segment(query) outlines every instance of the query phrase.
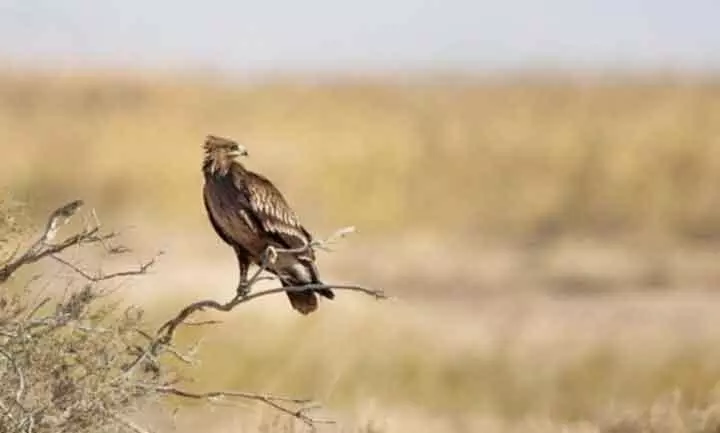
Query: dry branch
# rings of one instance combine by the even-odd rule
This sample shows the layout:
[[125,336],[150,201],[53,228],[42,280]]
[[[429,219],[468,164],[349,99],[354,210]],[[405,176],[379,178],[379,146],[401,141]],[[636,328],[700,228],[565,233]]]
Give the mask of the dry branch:
[[134,276],[138,276],[146,274],[149,269],[156,264],[157,259],[163,254],[159,252],[156,256],[149,260],[140,264],[138,269],[132,270],[122,271],[106,274],[100,272],[94,275],[90,274],[71,262],[64,259],[57,254],[51,254],[50,257],[73,271],[88,281],[95,282],[105,281],[118,278]]
[[[190,392],[175,386],[176,379],[170,379],[160,355],[168,354],[185,363],[193,364],[192,356],[174,347],[173,339],[179,326],[213,325],[218,321],[189,321],[194,313],[208,309],[228,312],[241,305],[262,297],[279,293],[312,289],[329,289],[354,291],[380,299],[387,298],[382,291],[353,285],[320,284],[273,288],[246,294],[237,294],[225,303],[209,299],[195,302],[183,308],[153,334],[142,329],[142,310],[130,307],[121,318],[97,303],[104,293],[98,285],[109,280],[146,275],[160,255],[140,264],[137,268],[110,273],[92,273],[62,256],[63,251],[74,246],[101,246],[110,254],[130,251],[125,246],[110,244],[119,234],[103,232],[94,211],[81,230],[57,242],[58,230],[71,219],[83,205],[83,200],[76,200],[59,208],[50,215],[43,231],[35,242],[0,267],[0,284],[9,280],[19,269],[48,258],[73,271],[82,282],[82,287],[71,291],[52,308],[53,297],[42,296],[31,302],[22,296],[8,297],[0,293],[0,382],[10,393],[0,391],[0,432],[95,431],[112,424],[120,431],[148,433],[124,415],[128,404],[153,396],[169,395],[212,403],[222,399],[254,401],[301,421],[314,430],[317,425],[332,422],[313,417],[309,412],[319,406],[309,400],[237,391]],[[262,263],[247,283],[248,288],[270,278],[263,275],[281,254],[299,253],[312,248],[325,249],[354,230],[350,228],[340,230],[323,241],[314,241],[300,249],[286,250],[268,247]],[[54,337],[70,326],[79,340],[61,341]],[[50,396],[40,397],[42,392],[50,392]],[[64,358],[73,358],[69,364]]]
[[[119,317],[113,314],[114,308],[99,300],[107,293],[99,284],[111,279],[144,274],[154,265],[155,259],[143,263],[136,269],[107,274],[90,275],[75,264],[61,257],[62,252],[73,247],[99,246],[111,253],[128,250],[124,247],[111,245],[117,234],[103,232],[96,218],[65,238],[58,240],[58,231],[76,214],[83,204],[82,200],[76,200],[52,212],[37,239],[27,247],[3,246],[14,252],[0,268],[0,334],[0,432],[36,433],[73,431],[80,433],[104,430],[133,431],[128,423],[119,423],[126,427],[117,427],[120,419],[110,414],[124,412],[148,395],[126,385],[110,383],[110,376],[133,358],[133,330],[141,324],[140,315]],[[3,285],[20,270],[48,258],[55,259],[84,278],[84,284],[72,279],[64,295],[46,296],[31,287],[39,280],[38,276],[30,278],[23,288]]]
[[221,399],[225,400],[234,398],[237,399],[256,401],[301,421],[308,426],[314,429],[318,424],[334,424],[333,420],[325,420],[312,417],[308,412],[321,407],[309,399],[303,399],[283,397],[273,395],[252,393],[235,391],[215,391],[203,393],[192,392],[169,386],[161,387],[147,387],[151,390],[157,392],[195,400],[204,400],[213,403]]
[[100,226],[89,227],[57,244],[53,244],[47,243],[54,239],[60,226],[65,225],[84,203],[82,200],[75,200],[55,210],[49,217],[44,230],[38,240],[34,243],[19,257],[11,260],[0,268],[0,283],[4,283],[21,267],[34,263],[50,255],[53,255],[73,246],[88,243],[102,242],[113,237],[115,234],[100,234]]
[[[285,292],[301,291],[311,289],[328,289],[354,291],[380,299],[388,299],[383,291],[355,285],[327,284],[315,284],[300,286],[278,287],[251,293],[252,287],[260,281],[271,278],[261,276],[278,258],[279,254],[292,254],[301,253],[313,248],[329,250],[328,245],[336,242],[354,231],[354,228],[342,228],[323,241],[314,241],[299,248],[291,249],[281,249],[270,246],[266,251],[261,264],[246,284],[248,291],[244,293],[238,293],[231,299],[224,303],[210,299],[194,302],[181,309],[177,315],[166,322],[158,329],[156,337],[126,370],[121,377],[129,377],[136,368],[144,363],[149,363],[154,372],[159,372],[157,357],[164,351],[169,351],[179,357],[172,344],[177,328],[182,325],[193,324],[187,321],[194,313],[208,309],[229,312],[238,306],[259,298]],[[221,397],[243,398],[260,402],[301,421],[314,430],[317,425],[334,422],[311,417],[308,413],[309,410],[317,407],[317,405],[306,405],[299,408],[288,407],[283,403],[310,404],[311,400],[282,398],[275,396],[233,391],[218,391],[203,393],[195,393],[172,387],[154,387],[153,391],[191,399],[202,399],[208,401]]]
[[[158,330],[158,337],[150,348],[150,353],[156,356],[160,347],[171,343],[177,328],[196,312],[211,309],[224,312],[228,312],[240,305],[262,297],[285,292],[294,292],[312,289],[332,289],[358,292],[379,299],[388,299],[384,291],[355,285],[327,284],[312,284],[300,286],[287,286],[268,289],[253,293],[249,290],[245,293],[238,293],[231,299],[224,303],[209,299],[195,302],[185,307],[173,318],[164,323]],[[282,249],[269,246],[266,251],[262,263],[246,284],[246,288],[250,289],[263,278],[261,274],[269,268],[277,259],[279,254],[291,254],[302,253],[315,247],[322,248],[353,232],[354,228],[350,227],[339,230],[325,240],[318,240],[299,248],[291,249]]]

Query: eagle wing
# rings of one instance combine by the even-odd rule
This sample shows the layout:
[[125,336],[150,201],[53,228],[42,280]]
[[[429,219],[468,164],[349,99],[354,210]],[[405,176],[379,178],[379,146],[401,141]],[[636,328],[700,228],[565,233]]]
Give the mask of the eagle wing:
[[[247,171],[244,176],[235,178],[235,183],[238,190],[243,191],[251,212],[254,225],[259,227],[273,240],[282,248],[292,249],[301,248],[307,245],[312,241],[312,237],[306,229],[301,225],[297,216],[287,203],[279,190],[266,178],[258,174]],[[297,259],[311,261],[315,258],[312,249],[308,249],[307,251],[296,255]]]
[[238,242],[242,243],[242,239],[252,235],[254,238],[259,231],[257,224],[251,216],[252,211],[245,192],[240,190],[232,181],[218,180],[206,181],[203,193],[204,203],[212,224],[222,239],[229,243]]

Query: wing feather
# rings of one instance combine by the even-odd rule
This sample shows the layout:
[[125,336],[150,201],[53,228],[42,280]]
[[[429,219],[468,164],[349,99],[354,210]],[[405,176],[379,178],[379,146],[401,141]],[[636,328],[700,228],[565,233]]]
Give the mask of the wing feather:
[[299,248],[312,241],[310,234],[302,227],[296,214],[290,207],[278,189],[267,179],[260,175],[247,171],[244,177],[237,176],[235,182],[238,190],[245,191],[247,200],[251,211],[263,230],[277,239],[287,248]]

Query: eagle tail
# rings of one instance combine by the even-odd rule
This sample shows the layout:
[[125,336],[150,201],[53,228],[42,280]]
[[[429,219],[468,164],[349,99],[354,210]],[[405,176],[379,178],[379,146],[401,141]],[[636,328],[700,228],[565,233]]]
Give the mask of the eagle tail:
[[[318,300],[313,290],[309,289],[310,290],[296,291],[288,291],[286,293],[293,308],[302,314],[307,315],[315,311],[318,307]],[[292,286],[294,284],[283,282],[283,287]]]
[[[286,293],[293,308],[302,314],[307,315],[315,311],[318,307],[318,301],[316,293],[321,295],[329,299],[334,299],[334,293],[329,289],[307,289],[309,290],[295,291],[288,291]],[[293,286],[297,285],[292,283],[283,281],[282,283],[284,287]],[[322,283],[314,283],[318,285]]]

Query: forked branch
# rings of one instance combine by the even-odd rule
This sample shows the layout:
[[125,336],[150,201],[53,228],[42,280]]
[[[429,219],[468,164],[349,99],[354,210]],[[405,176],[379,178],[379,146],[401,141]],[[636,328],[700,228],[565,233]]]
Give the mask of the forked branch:
[[313,417],[310,412],[321,407],[310,399],[303,399],[284,397],[272,395],[234,391],[215,391],[203,393],[192,392],[169,386],[150,386],[139,384],[138,387],[146,387],[155,392],[162,394],[167,394],[194,400],[204,400],[212,403],[237,399],[255,401],[297,419],[313,429],[320,424],[334,424],[335,422],[331,420],[326,420]]
[[[355,285],[333,284],[310,284],[301,286],[286,286],[262,290],[254,293],[245,294],[239,293],[227,302],[223,303],[210,299],[194,302],[181,309],[177,315],[163,324],[159,329],[157,339],[151,347],[151,354],[156,355],[161,346],[171,343],[177,328],[184,323],[194,313],[208,309],[225,312],[229,312],[240,305],[259,298],[285,292],[297,292],[312,289],[330,289],[359,292],[377,299],[387,299],[387,295],[381,290]],[[351,227],[339,230],[325,240],[315,241],[302,247],[294,249],[279,249],[271,246],[267,248],[262,262],[247,284],[250,289],[263,278],[261,274],[272,266],[277,259],[279,254],[295,254],[304,252],[315,247],[324,248],[349,234],[355,230]]]
[[70,269],[85,279],[91,282],[98,282],[110,280],[118,278],[143,275],[146,274],[149,269],[156,264],[157,259],[163,254],[159,253],[149,260],[140,264],[137,269],[128,270],[115,272],[106,274],[102,272],[92,274],[82,269],[78,266],[56,254],[52,254],[49,256],[64,266]]
[[[124,376],[132,375],[133,370],[144,363],[149,363],[157,373],[157,357],[165,350],[174,351],[172,344],[176,331],[180,326],[190,324],[188,320],[194,313],[209,309],[224,312],[228,312],[241,305],[263,297],[285,292],[293,292],[311,289],[328,289],[352,291],[371,296],[376,299],[388,299],[383,291],[355,285],[327,284],[310,284],[312,285],[278,287],[247,294],[238,293],[231,299],[224,303],[209,299],[194,302],[181,309],[177,315],[166,322],[158,329],[156,337],[126,370]],[[311,400],[279,398],[275,396],[231,391],[219,391],[203,393],[194,393],[170,386],[153,388],[155,392],[166,393],[185,398],[212,401],[219,398],[241,398],[259,402],[297,419],[313,429],[320,424],[333,422],[317,419],[309,415],[308,411],[318,406],[310,404]],[[247,287],[251,288],[260,281],[269,278],[260,276],[273,265],[280,254],[297,254],[313,248],[326,249],[331,244],[353,232],[355,228],[346,228],[338,231],[323,241],[315,241],[300,248],[292,249],[283,249],[268,247],[258,268],[247,283]]]
[[88,228],[77,234],[68,238],[61,242],[56,244],[49,244],[55,237],[60,226],[68,222],[69,220],[83,204],[83,200],[75,200],[55,210],[49,217],[44,230],[39,239],[32,244],[25,252],[18,257],[11,260],[0,268],[0,283],[7,281],[17,270],[23,266],[34,263],[49,255],[57,253],[77,244],[95,239],[99,231],[99,227]]

